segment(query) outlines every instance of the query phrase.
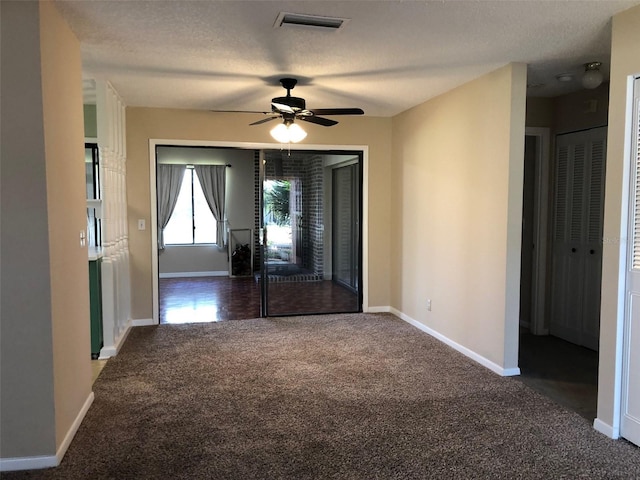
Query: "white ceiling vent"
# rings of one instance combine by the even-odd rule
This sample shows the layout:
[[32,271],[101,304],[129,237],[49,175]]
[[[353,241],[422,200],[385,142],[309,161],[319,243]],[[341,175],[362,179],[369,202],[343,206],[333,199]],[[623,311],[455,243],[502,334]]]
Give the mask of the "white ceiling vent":
[[306,27],[311,27],[336,31],[341,29],[348,23],[349,19],[333,17],[319,16],[315,15],[281,12],[278,16],[274,24],[274,28],[278,28],[287,26]]

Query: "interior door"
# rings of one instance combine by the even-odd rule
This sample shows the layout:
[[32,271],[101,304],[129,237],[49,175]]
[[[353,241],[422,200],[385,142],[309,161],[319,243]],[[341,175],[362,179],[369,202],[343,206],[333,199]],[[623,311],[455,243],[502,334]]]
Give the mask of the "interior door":
[[634,91],[633,138],[633,160],[632,165],[633,169],[630,204],[632,215],[629,231],[629,238],[631,238],[626,282],[627,298],[623,352],[623,380],[621,430],[621,435],[637,445],[640,445],[640,380],[640,315],[640,79],[636,79]]
[[600,293],[602,251],[601,244],[602,232],[606,141],[606,127],[558,136],[556,141],[557,147],[555,184],[552,267],[552,287],[550,333],[573,343],[597,350],[599,337]]
[[[362,159],[359,152],[272,151],[265,150],[262,178],[262,204],[263,234],[261,280],[263,305],[262,312],[264,316],[300,315],[322,313],[345,313],[362,311],[359,275],[361,256],[359,217],[349,218],[349,234],[332,246],[333,205],[332,186],[330,172],[336,163],[355,158]],[[340,282],[333,278],[331,255],[334,247],[346,252],[349,271]],[[361,182],[359,174],[355,183],[349,183],[349,204],[352,209],[353,197],[357,197],[357,207],[359,212],[361,192]]]

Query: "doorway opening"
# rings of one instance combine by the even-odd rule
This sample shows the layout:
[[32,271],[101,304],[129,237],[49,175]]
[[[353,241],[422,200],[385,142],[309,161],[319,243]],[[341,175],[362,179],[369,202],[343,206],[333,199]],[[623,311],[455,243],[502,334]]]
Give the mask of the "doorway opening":
[[[593,324],[591,317],[599,315],[599,278],[583,288],[598,288],[597,292],[567,294],[566,289],[583,280],[585,274],[567,275],[562,253],[575,256],[576,252],[584,250],[582,267],[596,256],[596,250],[602,246],[589,244],[591,236],[597,240],[601,237],[604,175],[604,143],[600,144],[598,139],[590,140],[582,131],[575,139],[578,145],[588,144],[583,155],[581,146],[570,150],[564,147],[573,144],[573,137],[557,138],[554,168],[550,170],[548,129],[527,129],[525,143],[521,267],[521,292],[519,354],[520,380],[592,421],[596,416],[598,355],[590,341],[597,333],[587,331]],[[580,337],[568,337],[562,333],[566,324],[580,324]],[[578,311],[568,309],[578,299],[584,299],[585,305]],[[598,301],[597,307],[593,305],[594,299]],[[575,341],[583,337],[585,342]]]
[[262,286],[262,316],[298,315],[326,313],[350,313],[362,311],[361,277],[362,265],[361,225],[362,211],[362,151],[296,151],[266,150],[264,154],[262,181],[262,264],[259,278]]
[[[151,165],[152,229],[154,320],[158,323],[185,323],[299,314],[359,312],[363,310],[363,250],[366,246],[362,240],[363,205],[362,200],[366,152],[362,150],[338,150],[309,147],[294,151],[273,150],[265,145],[248,144],[220,145],[213,142],[152,141]],[[181,163],[227,164],[225,218],[215,226],[225,231],[225,246],[209,244],[170,245],[158,249],[158,165],[167,162],[167,153],[179,156]],[[355,174],[349,209],[332,210],[345,201],[345,189],[334,188],[333,175],[349,169]],[[340,233],[340,220],[346,220],[353,234],[349,236],[331,237]],[[279,196],[286,195],[288,205],[272,208]],[[346,263],[351,274],[347,283],[343,277]],[[240,253],[245,260],[238,269]],[[297,299],[306,299],[296,306]],[[345,258],[344,251],[353,253]],[[336,248],[346,242],[346,248]]]

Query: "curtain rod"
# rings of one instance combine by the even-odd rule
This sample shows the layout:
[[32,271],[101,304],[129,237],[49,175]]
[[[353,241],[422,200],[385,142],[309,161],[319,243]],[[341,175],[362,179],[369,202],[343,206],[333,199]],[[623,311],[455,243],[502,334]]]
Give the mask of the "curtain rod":
[[[230,168],[233,166],[230,164],[200,164],[198,165],[215,166],[220,166],[224,165],[226,167]],[[194,168],[194,164],[186,164],[185,167],[188,168]]]

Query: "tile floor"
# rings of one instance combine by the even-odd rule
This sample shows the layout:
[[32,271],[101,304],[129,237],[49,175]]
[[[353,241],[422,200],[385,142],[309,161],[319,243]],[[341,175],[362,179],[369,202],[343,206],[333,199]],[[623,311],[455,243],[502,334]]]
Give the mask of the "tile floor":
[[255,318],[260,316],[260,292],[258,286],[252,277],[233,278],[223,277],[191,277],[189,278],[171,278],[159,280],[159,303],[160,323],[194,323]]
[[100,374],[102,370],[106,364],[108,360],[104,359],[106,360],[93,360],[91,361],[92,371],[92,384],[94,383]]
[[527,331],[521,331],[520,338],[520,348],[519,363],[521,374],[518,379],[559,403],[577,412],[589,421],[593,421],[596,417],[598,356],[597,352],[565,341],[553,336],[534,336]]
[[[179,278],[159,279],[160,323],[190,323],[245,319],[260,317],[260,284],[252,277],[194,277],[190,278]],[[307,282],[274,282],[269,284],[268,294],[269,316],[323,313],[343,313],[360,311],[360,307],[357,295],[329,281],[311,281]]]

